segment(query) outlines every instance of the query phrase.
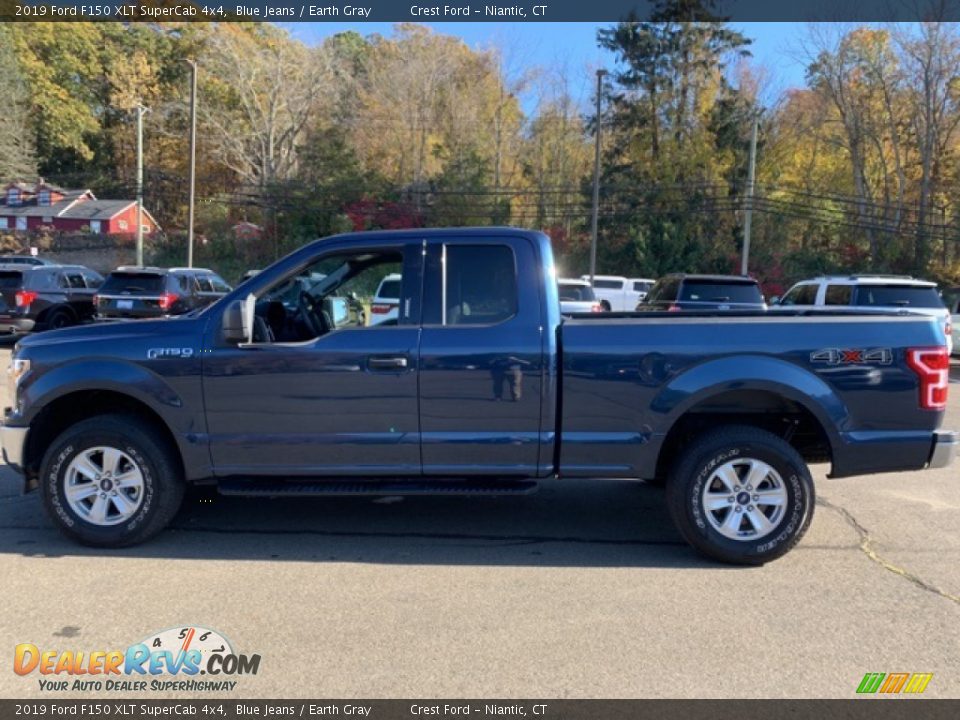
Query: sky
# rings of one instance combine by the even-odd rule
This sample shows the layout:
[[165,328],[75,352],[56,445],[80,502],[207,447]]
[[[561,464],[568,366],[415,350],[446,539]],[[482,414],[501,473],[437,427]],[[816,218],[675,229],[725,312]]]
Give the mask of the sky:
[[[610,67],[613,63],[613,56],[597,47],[596,34],[600,27],[608,27],[613,23],[509,23],[452,22],[448,23],[424,23],[436,32],[460,37],[470,48],[481,49],[496,45],[509,47],[517,64],[549,66],[565,62],[572,75],[580,79],[580,86],[573,89],[574,96],[588,102],[591,96],[594,70],[600,67]],[[805,23],[731,23],[732,27],[753,40],[750,50],[755,60],[764,66],[769,75],[767,88],[763,94],[765,101],[775,100],[785,89],[804,85],[804,64],[800,58],[798,45],[806,30]],[[393,23],[376,23],[323,22],[282,24],[294,36],[311,45],[321,42],[325,37],[350,30],[366,35],[377,33],[387,36],[392,35]]]

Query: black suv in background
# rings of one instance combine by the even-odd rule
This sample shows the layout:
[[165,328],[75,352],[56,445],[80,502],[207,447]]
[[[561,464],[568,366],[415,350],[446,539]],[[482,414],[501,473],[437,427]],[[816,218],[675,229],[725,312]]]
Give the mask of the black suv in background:
[[60,265],[0,264],[0,332],[17,334],[38,330],[62,328],[90,319],[94,316],[94,295],[103,282],[103,277],[91,269],[77,265]]
[[733,310],[763,310],[767,308],[757,281],[750,277],[730,275],[713,275],[671,274],[659,279],[650,290],[647,296],[636,307],[636,311]]
[[109,274],[95,298],[97,319],[138,319],[162,317],[186,313],[206,306],[224,296],[231,288],[223,279],[211,270],[195,268],[121,267]]

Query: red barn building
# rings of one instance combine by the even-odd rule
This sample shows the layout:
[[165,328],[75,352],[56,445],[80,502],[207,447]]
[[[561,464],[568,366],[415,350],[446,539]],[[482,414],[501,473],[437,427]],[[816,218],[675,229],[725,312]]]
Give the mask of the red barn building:
[[[135,200],[99,200],[90,190],[64,189],[47,183],[41,178],[35,185],[19,182],[11,182],[3,188],[3,195],[0,199],[0,231],[29,231],[43,229],[101,234],[135,233],[137,213]],[[143,209],[143,234],[153,233],[159,227],[153,217]]]

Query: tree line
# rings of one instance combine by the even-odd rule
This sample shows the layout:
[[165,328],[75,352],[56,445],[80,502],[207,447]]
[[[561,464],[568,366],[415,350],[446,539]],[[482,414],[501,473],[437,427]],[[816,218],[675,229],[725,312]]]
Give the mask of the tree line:
[[[133,197],[135,163],[134,107],[141,103],[150,109],[145,122],[146,203],[171,238],[170,253],[181,254],[186,217],[190,59],[199,65],[197,232],[207,239],[199,259],[257,266],[313,237],[350,229],[507,224],[543,229],[552,236],[565,273],[585,272],[589,241],[594,129],[602,126],[598,269],[647,277],[678,270],[728,272],[739,268],[750,133],[756,119],[759,131],[751,268],[774,292],[792,280],[818,272],[874,271],[910,272],[947,281],[960,280],[960,251],[955,199],[960,183],[956,159],[960,104],[960,39],[954,26],[936,22],[892,27],[820,25],[808,30],[798,50],[805,54],[806,84],[772,97],[764,91],[765,69],[750,57],[751,39],[711,14],[710,0],[663,0],[650,22],[627,18],[600,31],[596,40],[607,56],[600,118],[593,111],[593,68],[531,67],[511,47],[471,48],[460,40],[418,25],[398,24],[390,36],[341,33],[310,47],[274,25],[259,23],[20,23],[0,25],[0,87],[8,113],[0,128],[0,179],[43,177],[67,186],[91,187],[102,197]],[[261,238],[237,242],[229,228],[243,219],[263,227]]]

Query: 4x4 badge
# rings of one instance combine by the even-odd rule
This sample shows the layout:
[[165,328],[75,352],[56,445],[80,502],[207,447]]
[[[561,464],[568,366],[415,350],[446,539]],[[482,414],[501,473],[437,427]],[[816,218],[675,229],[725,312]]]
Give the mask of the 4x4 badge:
[[810,358],[811,363],[825,363],[829,365],[861,364],[866,365],[888,365],[892,363],[893,355],[891,348],[853,349],[828,348],[811,353]]

